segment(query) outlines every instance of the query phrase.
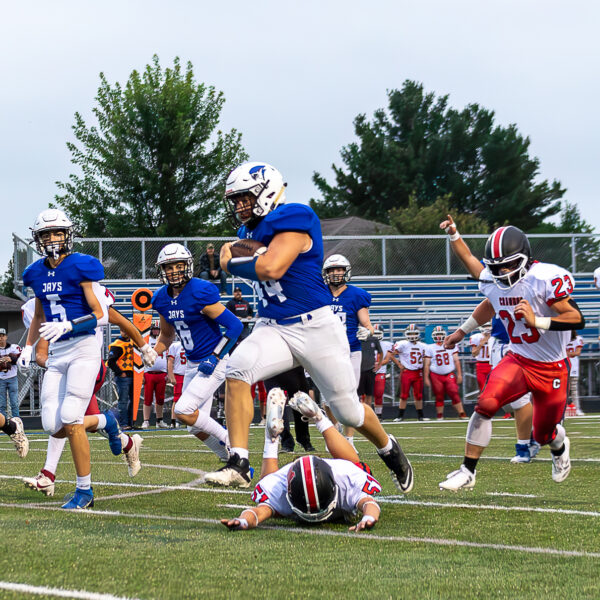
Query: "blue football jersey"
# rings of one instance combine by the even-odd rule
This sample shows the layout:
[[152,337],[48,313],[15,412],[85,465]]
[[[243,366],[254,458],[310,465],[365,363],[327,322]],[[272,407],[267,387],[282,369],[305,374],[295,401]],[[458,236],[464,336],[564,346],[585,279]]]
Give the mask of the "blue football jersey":
[[281,205],[261,219],[252,230],[243,225],[238,232],[239,239],[250,238],[261,242],[268,246],[271,241],[278,233],[289,232],[305,232],[312,238],[312,246],[308,251],[299,254],[287,271],[279,280],[259,281],[252,282],[259,298],[258,315],[265,318],[279,319],[294,316],[314,310],[330,304],[331,295],[322,278],[323,248],[322,233],[319,218],[309,206],[295,203]]
[[363,289],[356,287],[352,285],[348,285],[344,291],[338,296],[333,296],[331,300],[331,307],[333,312],[339,317],[346,328],[347,336],[351,351],[356,351],[361,350],[361,343],[357,338],[357,331],[359,323],[357,313],[362,308],[369,307],[371,303],[371,295]]
[[501,319],[496,316],[494,316],[492,320],[492,327],[491,336],[497,338],[503,343],[508,344],[509,342],[509,338],[505,327]]
[[[66,256],[55,269],[50,268],[43,257],[28,267],[23,274],[24,285],[32,288],[36,297],[40,299],[44,312],[46,321],[70,321],[92,313],[80,283],[86,281],[98,281],[104,279],[104,269],[99,260],[87,254],[73,253]],[[82,335],[95,334],[95,326],[90,322],[89,331],[85,330],[77,333],[70,332],[59,338],[60,341]]]
[[206,306],[220,302],[220,296],[217,288],[213,283],[197,278],[192,278],[184,287],[177,297],[173,298],[169,293],[169,286],[163,286],[156,291],[152,299],[152,306],[164,319],[175,327],[189,360],[197,362],[211,354],[222,337],[219,326],[216,322],[206,316],[201,312]]

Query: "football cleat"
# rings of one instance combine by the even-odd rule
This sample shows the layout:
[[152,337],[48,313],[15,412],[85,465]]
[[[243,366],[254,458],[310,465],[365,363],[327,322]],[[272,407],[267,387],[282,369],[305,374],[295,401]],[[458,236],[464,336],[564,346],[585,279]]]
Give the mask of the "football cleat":
[[47,496],[54,496],[55,486],[54,482],[48,477],[41,472],[35,477],[23,478],[25,486],[33,490],[38,491],[42,493]]
[[529,442],[528,447],[529,453],[531,458],[533,459],[539,452],[541,448],[541,445],[533,439]]
[[289,402],[289,406],[303,415],[303,420],[313,423],[315,423],[323,418],[324,414],[320,408],[310,396],[304,392],[298,391],[294,395]]
[[570,453],[570,442],[569,438],[565,436],[564,443],[564,451],[562,455],[558,456],[552,455],[552,480],[558,483],[564,481],[568,476],[571,470]]
[[117,420],[111,411],[107,411],[103,413],[106,418],[107,423],[104,430],[108,435],[109,446],[113,455],[117,456],[121,454],[122,450],[122,443],[120,437],[121,431]]
[[141,468],[141,463],[139,457],[140,449],[143,443],[143,438],[138,434],[134,434],[131,438],[133,444],[129,451],[123,454],[126,464],[127,462],[129,476],[133,477],[137,475]]
[[585,413],[579,408],[577,408],[576,411],[576,416],[585,416]]
[[531,462],[531,456],[529,448],[529,444],[519,444],[515,444],[516,453],[514,457],[509,461],[512,463],[527,463]]
[[286,396],[284,391],[280,388],[277,387],[270,390],[267,397],[266,422],[267,431],[272,441],[274,442],[284,429],[284,414],[286,402]]
[[385,455],[379,455],[389,469],[393,480],[398,490],[405,494],[409,492],[413,489],[414,481],[413,470],[411,464],[394,437],[390,435],[389,437],[392,442],[392,449]]
[[456,492],[460,489],[471,489],[474,487],[476,479],[476,471],[474,474],[466,468],[464,464],[459,469],[449,473],[445,481],[439,483],[440,490],[447,490]]
[[168,429],[169,427],[169,425],[165,422],[163,420],[159,420],[156,425],[158,429]]
[[143,421],[142,426],[141,424],[141,429],[149,429],[150,425],[149,421]]
[[18,417],[14,417],[9,420],[14,423],[16,427],[16,430],[14,434],[10,435],[10,437],[14,444],[17,451],[17,453],[20,458],[24,458],[27,456],[29,449],[29,441],[24,431],[22,420]]
[[93,489],[90,487],[89,491],[76,488],[75,492],[65,504],[61,506],[62,509],[71,510],[80,510],[93,507],[94,503]]
[[249,488],[252,476],[248,459],[242,459],[235,453],[230,456],[226,465],[215,472],[206,473],[205,478],[205,482],[223,486],[231,487]]

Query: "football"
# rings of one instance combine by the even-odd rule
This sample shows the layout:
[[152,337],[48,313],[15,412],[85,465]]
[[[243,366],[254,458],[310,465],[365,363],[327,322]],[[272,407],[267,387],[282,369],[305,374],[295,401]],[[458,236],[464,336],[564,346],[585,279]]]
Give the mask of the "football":
[[266,246],[261,242],[250,239],[242,239],[235,242],[231,245],[231,254],[232,258],[254,256],[258,254],[261,254],[266,251]]

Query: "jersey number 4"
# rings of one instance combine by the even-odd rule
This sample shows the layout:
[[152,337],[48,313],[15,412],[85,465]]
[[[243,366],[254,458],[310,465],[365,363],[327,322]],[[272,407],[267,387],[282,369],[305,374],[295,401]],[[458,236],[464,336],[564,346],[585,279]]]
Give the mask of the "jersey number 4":
[[[507,322],[507,331],[512,344],[533,343],[537,342],[540,338],[539,332],[536,328],[527,326],[523,320],[523,314],[513,315],[506,310],[502,310],[498,313],[501,319]],[[516,321],[523,321],[523,324],[527,331],[519,336],[514,336],[514,330],[516,325]]]

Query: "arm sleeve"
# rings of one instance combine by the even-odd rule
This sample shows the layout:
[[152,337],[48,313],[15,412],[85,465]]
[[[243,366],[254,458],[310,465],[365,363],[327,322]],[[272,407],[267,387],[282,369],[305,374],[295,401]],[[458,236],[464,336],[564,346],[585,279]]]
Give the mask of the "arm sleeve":
[[223,338],[219,344],[215,348],[215,352],[219,358],[223,358],[232,348],[237,340],[243,329],[243,324],[236,316],[227,309],[225,309],[214,321],[225,329],[225,333]]

